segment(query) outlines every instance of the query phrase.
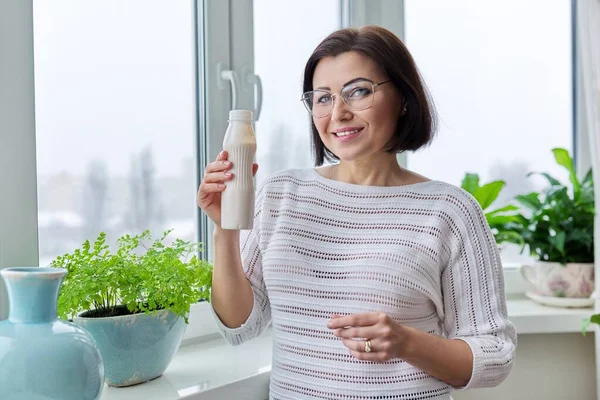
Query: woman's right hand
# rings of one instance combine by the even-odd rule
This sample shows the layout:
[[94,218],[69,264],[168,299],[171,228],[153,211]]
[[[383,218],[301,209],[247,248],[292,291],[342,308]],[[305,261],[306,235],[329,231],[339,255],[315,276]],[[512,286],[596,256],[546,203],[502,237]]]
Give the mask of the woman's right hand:
[[[228,161],[228,153],[224,149],[217,157],[215,162],[208,164],[205,169],[205,173],[198,190],[197,199],[197,204],[219,228],[221,225],[221,193],[226,190],[225,181],[233,180],[233,174],[229,170],[233,167],[232,163]],[[253,175],[257,173],[258,166],[255,162],[253,165]]]

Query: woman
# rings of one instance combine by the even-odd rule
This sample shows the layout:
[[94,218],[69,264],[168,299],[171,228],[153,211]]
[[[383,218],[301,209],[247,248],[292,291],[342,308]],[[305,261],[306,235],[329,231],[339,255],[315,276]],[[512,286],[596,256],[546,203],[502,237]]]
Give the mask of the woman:
[[396,153],[422,148],[432,140],[435,127],[434,111],[413,59],[399,39],[384,28],[372,27],[335,31],[320,44],[306,63],[303,100],[312,117],[312,139],[317,169],[291,170],[273,174],[257,191],[254,230],[240,232],[220,230],[220,197],[225,181],[232,178],[225,151],[207,169],[198,194],[198,204],[216,224],[212,304],[224,337],[234,345],[259,336],[272,321],[273,355],[270,390],[271,399],[449,399],[451,390],[497,385],[510,373],[516,344],[516,331],[507,318],[502,269],[496,244],[477,201],[457,187],[429,179],[397,165]]

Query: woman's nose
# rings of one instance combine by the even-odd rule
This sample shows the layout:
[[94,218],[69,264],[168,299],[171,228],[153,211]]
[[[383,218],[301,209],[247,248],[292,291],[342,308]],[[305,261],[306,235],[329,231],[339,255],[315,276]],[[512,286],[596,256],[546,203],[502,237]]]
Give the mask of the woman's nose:
[[335,96],[334,98],[332,111],[331,116],[334,121],[341,121],[349,119],[352,117],[352,113],[345,102],[338,96]]

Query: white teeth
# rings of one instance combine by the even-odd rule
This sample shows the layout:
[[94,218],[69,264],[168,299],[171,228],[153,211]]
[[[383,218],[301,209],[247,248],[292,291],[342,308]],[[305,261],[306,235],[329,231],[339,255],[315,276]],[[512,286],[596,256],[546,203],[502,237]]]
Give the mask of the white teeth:
[[347,136],[351,134],[354,134],[359,132],[359,130],[351,130],[353,131],[338,132],[334,133],[337,135],[335,136],[342,137]]

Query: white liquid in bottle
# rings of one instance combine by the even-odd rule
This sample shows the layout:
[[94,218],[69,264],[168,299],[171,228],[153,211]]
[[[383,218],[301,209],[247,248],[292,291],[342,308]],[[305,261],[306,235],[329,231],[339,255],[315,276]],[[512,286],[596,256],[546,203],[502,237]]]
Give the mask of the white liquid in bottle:
[[253,162],[256,151],[256,140],[252,124],[252,112],[245,110],[231,110],[229,114],[229,124],[224,138],[223,147],[228,153],[228,159],[234,165],[230,171],[233,175],[233,179],[225,182],[226,187],[221,196],[221,228],[229,230],[253,229],[254,211],[254,201],[255,191],[252,170]]

